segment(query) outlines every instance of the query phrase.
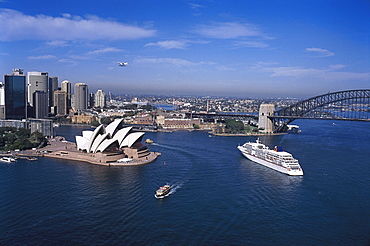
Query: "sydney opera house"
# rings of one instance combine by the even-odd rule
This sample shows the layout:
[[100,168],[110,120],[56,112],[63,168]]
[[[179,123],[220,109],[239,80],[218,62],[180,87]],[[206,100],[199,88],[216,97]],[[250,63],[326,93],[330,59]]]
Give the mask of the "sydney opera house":
[[[64,141],[54,141],[52,142],[48,152],[45,156],[52,157],[90,162],[94,164],[109,165],[145,164],[154,161],[160,153],[150,152],[146,145],[142,144],[142,139],[145,133],[143,132],[134,132],[131,127],[123,127],[123,119],[117,119],[105,127],[104,125],[98,126],[94,131],[88,130],[82,131],[82,136],[75,136],[76,144]],[[56,145],[55,149],[52,147]]]

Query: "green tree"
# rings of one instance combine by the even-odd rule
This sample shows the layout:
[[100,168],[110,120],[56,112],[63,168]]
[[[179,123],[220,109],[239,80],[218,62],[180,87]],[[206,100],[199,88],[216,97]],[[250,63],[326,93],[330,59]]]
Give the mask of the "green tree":
[[18,128],[16,132],[16,134],[18,138],[22,138],[26,139],[26,138],[30,137],[30,133],[31,133],[30,129],[22,128]]
[[101,118],[100,123],[101,121],[101,124],[107,125],[111,123],[112,121],[112,119],[110,118]]
[[96,127],[100,125],[101,124],[97,121],[92,121],[91,124],[91,126],[96,126]]
[[41,142],[42,143],[45,144],[46,142],[46,138],[39,132],[35,132],[31,134],[29,129],[19,128],[20,129],[14,128],[0,128],[0,149],[4,150],[8,150],[21,149],[21,150],[28,149],[39,146]]
[[243,122],[232,119],[229,119],[225,121],[226,127],[226,131],[229,133],[240,133],[244,132],[244,126]]

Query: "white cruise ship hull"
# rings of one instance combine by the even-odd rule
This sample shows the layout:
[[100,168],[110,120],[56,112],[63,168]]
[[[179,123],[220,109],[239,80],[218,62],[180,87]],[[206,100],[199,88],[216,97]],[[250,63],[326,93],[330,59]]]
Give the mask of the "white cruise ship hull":
[[294,169],[289,169],[271,162],[265,160],[252,155],[244,151],[242,146],[238,146],[238,148],[245,157],[252,161],[280,172],[289,175],[294,176],[298,176],[303,175],[303,173],[302,169],[292,170]]

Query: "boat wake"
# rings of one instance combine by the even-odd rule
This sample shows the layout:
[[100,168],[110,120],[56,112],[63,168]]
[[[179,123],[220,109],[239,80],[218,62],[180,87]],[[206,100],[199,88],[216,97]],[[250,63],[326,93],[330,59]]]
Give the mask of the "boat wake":
[[171,185],[171,192],[170,190],[169,194],[172,194],[176,192],[177,190],[178,189],[182,187],[183,183],[177,184],[178,183]]

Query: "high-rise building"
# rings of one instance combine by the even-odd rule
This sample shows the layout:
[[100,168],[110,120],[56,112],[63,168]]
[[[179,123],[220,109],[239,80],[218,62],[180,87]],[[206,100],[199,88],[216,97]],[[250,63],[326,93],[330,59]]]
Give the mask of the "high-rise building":
[[27,73],[28,93],[28,102],[32,108],[34,106],[33,99],[33,93],[37,91],[42,91],[48,93],[48,82],[49,84],[48,77],[48,73],[46,72],[29,72]]
[[55,106],[54,103],[54,91],[58,90],[58,77],[49,77],[48,93],[49,95],[49,107],[51,107]]
[[54,92],[54,99],[56,110],[55,114],[58,115],[64,115],[68,113],[67,110],[67,95],[65,91],[60,91],[58,90]]
[[5,93],[4,86],[3,82],[0,82],[0,119],[5,119]]
[[89,94],[89,100],[88,98],[89,101],[88,106],[90,107],[94,107],[95,95],[96,94],[92,92],[90,93]]
[[34,104],[33,108],[34,114],[34,118],[39,119],[43,119],[47,117],[48,115],[49,110],[48,103],[48,93],[43,91],[35,91],[33,94],[33,104]]
[[82,83],[76,83],[74,87],[74,110],[77,111],[87,109],[88,105],[88,87],[86,84]]
[[27,113],[26,92],[26,77],[23,73],[23,69],[13,69],[12,74],[4,75],[4,90],[5,112],[5,119],[25,119],[27,116],[26,111]]
[[102,90],[98,90],[95,94],[94,106],[96,107],[100,107],[102,108],[106,107],[106,101],[107,97],[105,92]]
[[70,81],[66,80],[65,80],[61,82],[61,91],[67,92],[66,93],[66,98],[67,112],[67,114],[70,108],[71,110],[72,105],[71,100],[72,102],[71,84]]

